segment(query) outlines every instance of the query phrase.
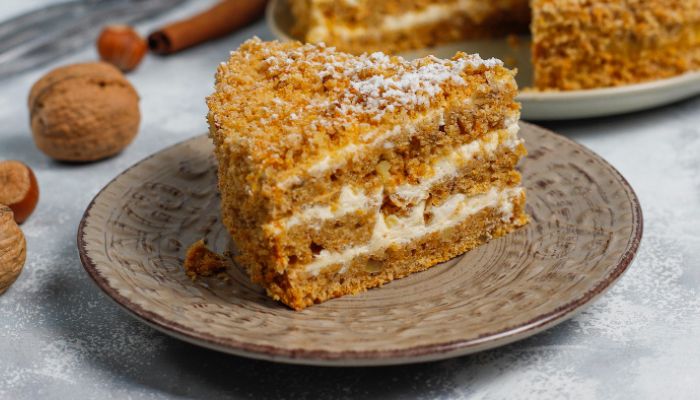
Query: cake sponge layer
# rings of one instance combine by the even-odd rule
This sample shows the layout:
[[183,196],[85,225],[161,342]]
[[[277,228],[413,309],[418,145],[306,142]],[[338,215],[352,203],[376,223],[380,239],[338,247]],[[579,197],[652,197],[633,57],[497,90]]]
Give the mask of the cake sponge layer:
[[442,229],[427,232],[403,243],[374,248],[371,244],[357,252],[354,256],[340,262],[325,263],[321,269],[312,263],[307,271],[297,271],[276,276],[276,279],[265,285],[269,295],[295,309],[299,310],[330,299],[348,294],[355,294],[416,272],[422,271],[481,245],[491,240],[505,235],[527,223],[527,217],[524,210],[525,194],[523,190],[513,190],[496,204],[478,209],[461,218],[455,219]]
[[401,187],[400,192],[386,192],[379,189],[366,194],[364,187],[345,187],[338,199],[332,202],[307,207],[290,217],[270,226],[270,230],[275,228],[277,245],[282,256],[288,259],[287,268],[294,268],[309,263],[318,252],[323,250],[336,251],[348,246],[365,243],[372,238],[372,229],[376,223],[376,215],[379,210],[386,216],[393,215],[400,216],[409,213],[411,208],[419,202],[429,198],[432,205],[438,206],[454,195],[461,194],[468,196],[483,194],[494,188],[505,188],[517,186],[520,182],[520,175],[514,168],[524,151],[522,144],[512,148],[505,146],[490,154],[486,154],[461,165],[452,173],[432,179],[426,179],[424,184],[408,185]]

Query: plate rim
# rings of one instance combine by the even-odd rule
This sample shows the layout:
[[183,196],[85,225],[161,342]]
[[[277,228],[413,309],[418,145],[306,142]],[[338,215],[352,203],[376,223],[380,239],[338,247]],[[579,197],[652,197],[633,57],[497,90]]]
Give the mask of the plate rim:
[[243,342],[231,337],[223,338],[189,328],[174,320],[165,318],[140,306],[113,288],[97,269],[96,263],[87,253],[86,228],[93,208],[106,189],[127,173],[151,159],[175,147],[200,139],[204,135],[198,135],[163,148],[135,163],[111,179],[91,200],[81,218],[77,232],[77,246],[81,263],[88,275],[107,296],[130,315],[161,332],[192,344],[227,353],[250,358],[294,364],[325,366],[376,366],[406,364],[440,360],[469,354],[502,346],[532,336],[567,320],[582,311],[610,288],[630,266],[639,248],[643,234],[643,215],[638,196],[624,176],[606,160],[580,143],[537,125],[521,121],[521,125],[533,130],[560,138],[601,162],[613,172],[628,195],[632,212],[633,231],[623,252],[611,272],[578,298],[568,302],[549,312],[517,326],[512,326],[474,338],[396,349],[358,351],[354,350],[338,351],[295,349],[284,349],[269,345],[260,345]]
[[585,100],[594,98],[618,96],[627,96],[644,93],[654,92],[660,89],[665,89],[671,87],[681,86],[686,83],[700,81],[700,71],[689,71],[682,74],[666,78],[643,82],[618,86],[579,90],[561,91],[543,91],[533,90],[526,88],[520,91],[518,95],[518,101],[539,102],[550,102],[564,99],[574,101]]

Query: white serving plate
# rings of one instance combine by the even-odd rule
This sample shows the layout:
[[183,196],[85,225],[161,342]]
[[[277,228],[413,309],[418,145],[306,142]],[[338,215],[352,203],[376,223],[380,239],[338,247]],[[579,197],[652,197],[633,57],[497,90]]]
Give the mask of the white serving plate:
[[[563,120],[609,116],[648,109],[665,105],[700,94],[700,71],[666,79],[645,83],[611,88],[571,91],[558,91],[546,92],[524,89],[517,98],[522,104],[522,118],[529,120]],[[521,88],[531,87],[533,74],[530,56],[530,41],[528,37],[520,37],[518,45],[514,46],[503,39],[481,40],[457,42],[432,48],[400,53],[404,58],[411,59],[421,57],[431,54],[441,58],[450,58],[458,51],[469,53],[479,53],[483,58],[494,57],[504,60],[510,66],[518,69],[517,81]],[[266,19],[270,30],[279,40],[295,40],[291,34],[292,16],[285,0],[271,0],[268,4]]]

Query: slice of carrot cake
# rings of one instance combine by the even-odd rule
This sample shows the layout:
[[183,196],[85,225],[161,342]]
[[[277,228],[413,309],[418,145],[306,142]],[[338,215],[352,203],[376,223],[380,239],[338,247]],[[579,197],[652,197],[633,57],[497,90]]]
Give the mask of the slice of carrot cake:
[[460,53],[449,61],[429,57],[410,62],[378,53],[356,57],[322,45],[270,42],[253,39],[243,44],[217,71],[215,93],[208,98],[210,131],[218,161],[223,220],[240,252],[237,261],[274,298],[297,310],[335,297],[356,293],[431,267],[526,224],[525,195],[515,166],[526,151],[518,134],[519,105],[514,101],[517,90],[513,73],[496,60]]

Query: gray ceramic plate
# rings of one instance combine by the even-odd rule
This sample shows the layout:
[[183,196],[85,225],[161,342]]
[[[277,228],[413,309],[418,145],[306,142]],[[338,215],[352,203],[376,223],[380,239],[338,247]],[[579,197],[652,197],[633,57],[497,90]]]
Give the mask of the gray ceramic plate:
[[136,164],[109,183],[90,204],[78,229],[78,247],[84,268],[104,292],[133,315],[165,333],[202,346],[234,354],[282,362],[323,365],[386,365],[442,359],[476,352],[528,337],[571,317],[605,291],[627,268],[637,250],[642,233],[642,214],[633,190],[616,170],[592,152],[570,140],[526,123],[521,131],[530,153],[520,166],[528,193],[528,209],[532,222],[520,230],[434,268],[356,296],[347,296],[295,312],[271,300],[236,267],[229,272],[229,283],[216,278],[189,281],[181,267],[186,246],[205,236],[218,252],[229,248],[229,236],[220,222],[214,158],[209,139],[202,135],[164,150]]
[[[677,77],[640,84],[611,88],[571,91],[552,91],[544,92],[529,90],[521,92],[518,99],[523,105],[522,115],[525,120],[562,120],[605,116],[643,110],[668,104],[700,94],[700,72],[692,72]],[[432,54],[442,58],[450,58],[458,51],[480,54],[484,57],[494,57],[508,61],[509,66],[518,69],[517,79],[520,88],[532,87],[533,69],[530,56],[530,37],[522,37],[516,47],[502,39],[463,41],[421,50],[400,53],[406,58],[412,59]],[[266,19],[271,32],[281,40],[293,40],[290,30],[293,20],[286,0],[271,0],[268,4]]]

